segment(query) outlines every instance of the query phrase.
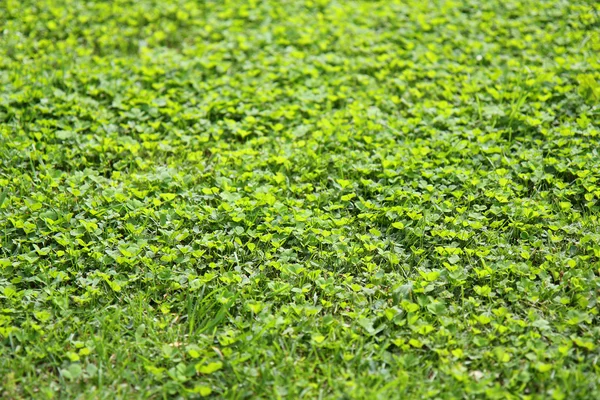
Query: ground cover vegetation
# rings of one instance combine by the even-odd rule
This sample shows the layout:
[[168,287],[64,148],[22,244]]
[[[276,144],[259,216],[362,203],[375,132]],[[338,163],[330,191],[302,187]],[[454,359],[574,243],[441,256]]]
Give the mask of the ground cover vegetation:
[[598,298],[600,287],[599,15],[594,1],[241,1],[130,1],[4,0],[0,2],[0,388],[1,398],[442,398],[600,398]]

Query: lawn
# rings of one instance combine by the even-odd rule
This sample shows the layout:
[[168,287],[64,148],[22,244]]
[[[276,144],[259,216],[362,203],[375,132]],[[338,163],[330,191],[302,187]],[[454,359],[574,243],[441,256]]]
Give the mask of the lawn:
[[295,0],[0,0],[0,397],[4,399],[164,399],[168,398],[295,399],[600,399],[600,6],[593,1]]

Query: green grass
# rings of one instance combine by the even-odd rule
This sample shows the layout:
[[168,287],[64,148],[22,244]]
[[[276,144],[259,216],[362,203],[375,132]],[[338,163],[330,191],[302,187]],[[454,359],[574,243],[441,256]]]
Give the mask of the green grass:
[[0,395],[4,399],[222,398],[481,399],[600,399],[600,220],[600,8],[593,1],[328,1],[2,0],[0,4]]

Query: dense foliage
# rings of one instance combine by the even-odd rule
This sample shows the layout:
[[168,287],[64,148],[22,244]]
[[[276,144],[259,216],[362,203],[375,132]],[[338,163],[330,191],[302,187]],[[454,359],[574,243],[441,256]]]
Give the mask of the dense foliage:
[[163,0],[1,0],[0,11],[0,398],[162,398],[166,397],[287,398],[600,398],[600,320],[597,299],[600,289],[600,8],[591,1],[509,1]]

